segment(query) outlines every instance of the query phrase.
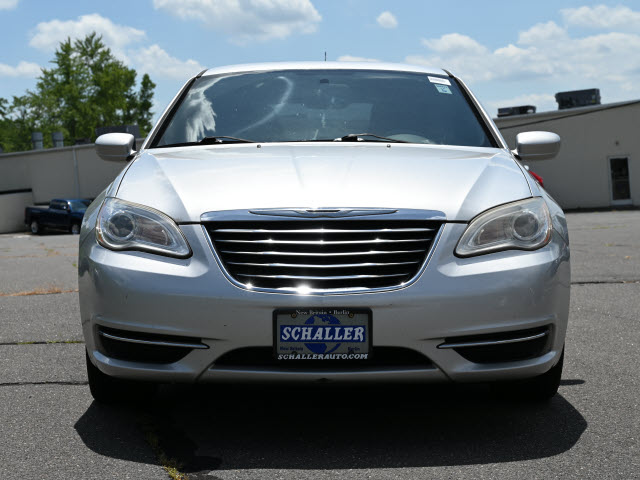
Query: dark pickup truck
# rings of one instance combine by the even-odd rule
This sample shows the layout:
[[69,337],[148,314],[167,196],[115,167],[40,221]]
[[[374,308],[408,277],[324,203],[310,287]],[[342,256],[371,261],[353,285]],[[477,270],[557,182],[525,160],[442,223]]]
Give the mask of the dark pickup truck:
[[91,202],[86,199],[53,199],[48,208],[40,207],[26,207],[25,212],[25,224],[33,234],[41,234],[45,229],[62,230],[70,232],[73,234],[79,234],[82,219],[87,208]]

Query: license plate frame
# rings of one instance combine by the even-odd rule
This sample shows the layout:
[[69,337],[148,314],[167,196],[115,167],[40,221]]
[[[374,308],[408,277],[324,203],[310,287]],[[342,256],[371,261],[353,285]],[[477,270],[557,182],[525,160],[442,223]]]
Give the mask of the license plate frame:
[[[295,362],[316,363],[332,363],[336,362],[359,363],[365,363],[372,359],[372,312],[370,308],[332,307],[299,307],[295,308],[278,308],[273,311],[273,356],[278,362],[287,363]],[[281,342],[280,335],[281,327],[298,327],[311,326],[311,335],[317,334],[318,330],[322,330],[325,337],[340,336],[349,336],[347,330],[351,331],[352,336],[357,334],[357,327],[364,327],[364,341],[348,340],[339,337],[339,343],[333,339],[317,341],[313,339],[309,342],[288,340]],[[326,323],[323,316],[333,317],[338,323],[332,320]],[[283,344],[287,344],[288,350],[282,350]],[[313,324],[306,322],[315,317]],[[282,324],[283,319],[292,323]],[[320,345],[317,347],[310,347],[309,344]],[[326,345],[322,353],[321,344]],[[349,317],[352,313],[353,318]]]

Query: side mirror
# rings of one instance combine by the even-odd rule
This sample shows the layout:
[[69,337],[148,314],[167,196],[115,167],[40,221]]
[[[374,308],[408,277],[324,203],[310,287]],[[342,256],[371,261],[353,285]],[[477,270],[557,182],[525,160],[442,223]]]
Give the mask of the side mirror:
[[117,162],[127,162],[135,153],[135,139],[133,135],[125,133],[109,133],[99,136],[96,140],[95,145],[97,153],[103,160]]
[[561,141],[560,137],[554,133],[542,131],[520,132],[516,137],[516,148],[513,152],[518,158],[524,161],[545,160],[554,158],[560,149]]

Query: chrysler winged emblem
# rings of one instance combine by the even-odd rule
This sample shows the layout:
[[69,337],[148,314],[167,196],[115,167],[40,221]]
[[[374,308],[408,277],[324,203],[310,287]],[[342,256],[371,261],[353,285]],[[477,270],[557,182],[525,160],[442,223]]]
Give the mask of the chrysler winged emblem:
[[286,217],[321,218],[339,218],[361,216],[378,215],[391,214],[398,211],[395,209],[378,209],[374,208],[368,209],[342,208],[284,208],[280,209],[268,209],[250,210],[250,213],[258,215],[264,215]]

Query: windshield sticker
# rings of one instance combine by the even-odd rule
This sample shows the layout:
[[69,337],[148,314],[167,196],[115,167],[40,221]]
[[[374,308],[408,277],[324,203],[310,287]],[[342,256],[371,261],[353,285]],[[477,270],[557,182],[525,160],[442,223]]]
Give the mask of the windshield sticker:
[[428,76],[428,80],[432,83],[436,84],[451,85],[450,81],[447,79],[438,77],[434,77]]
[[452,93],[449,87],[445,85],[435,84],[435,86],[439,93],[449,94],[453,94]]

